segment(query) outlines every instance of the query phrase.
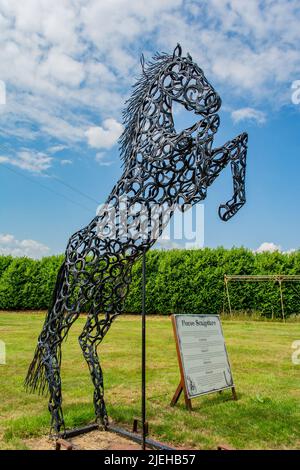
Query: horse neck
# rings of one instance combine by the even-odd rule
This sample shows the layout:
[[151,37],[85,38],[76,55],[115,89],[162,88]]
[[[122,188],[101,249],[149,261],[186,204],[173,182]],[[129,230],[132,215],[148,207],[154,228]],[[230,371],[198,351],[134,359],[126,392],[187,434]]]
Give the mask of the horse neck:
[[[108,203],[113,199],[124,196],[132,191],[138,180],[142,186],[147,185],[152,175],[149,174],[149,163],[145,150],[145,142],[151,146],[158,134],[163,135],[175,133],[174,124],[172,114],[172,101],[162,93],[159,99],[156,98],[156,94],[151,95],[151,92],[143,101],[139,112],[139,116],[133,141],[133,152],[128,162],[125,167],[123,174],[114,188],[108,199]],[[155,125],[151,127],[151,132],[148,131],[149,120],[146,113],[142,108],[147,105],[149,106],[155,106],[156,110],[154,121]],[[144,173],[149,175],[149,178],[139,180],[139,176]],[[156,174],[164,169],[155,168]],[[155,83],[151,88],[155,88]]]
[[[172,114],[172,99],[162,93],[161,89],[158,89],[160,94],[159,98],[157,98],[157,92],[153,91],[144,99],[138,114],[137,130],[135,132],[133,148],[134,147],[133,155],[130,166],[132,168],[136,167],[136,163],[142,163],[142,159],[138,157],[145,157],[145,143],[150,145],[156,141],[158,135],[164,135],[175,132]],[[151,89],[157,90],[157,83],[152,85]],[[151,131],[149,130],[151,124]]]

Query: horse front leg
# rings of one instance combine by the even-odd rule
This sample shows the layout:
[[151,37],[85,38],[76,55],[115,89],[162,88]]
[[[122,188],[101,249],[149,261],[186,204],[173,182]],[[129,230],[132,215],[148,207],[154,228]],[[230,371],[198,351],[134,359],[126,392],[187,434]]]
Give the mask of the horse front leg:
[[220,205],[218,210],[219,216],[222,220],[226,221],[236,214],[240,208],[246,203],[245,186],[245,175],[246,167],[247,145],[248,137],[247,133],[242,133],[233,140],[228,142],[222,147],[216,149],[212,149],[211,153],[206,160],[206,176],[207,186],[211,185],[219,174],[227,165],[230,161],[233,180],[233,193],[232,198],[225,203]]

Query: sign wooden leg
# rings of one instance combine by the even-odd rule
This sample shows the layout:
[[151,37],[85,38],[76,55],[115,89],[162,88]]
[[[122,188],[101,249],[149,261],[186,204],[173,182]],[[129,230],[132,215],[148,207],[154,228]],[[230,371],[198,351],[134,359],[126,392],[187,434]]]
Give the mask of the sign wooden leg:
[[186,407],[190,412],[192,409],[192,404],[190,399],[189,399],[184,386],[183,387],[182,382],[181,380],[171,401],[170,405],[173,406],[175,406],[179,399],[183,390],[184,394],[184,396]]
[[184,394],[186,409],[187,407],[188,411],[192,411],[192,404],[191,399],[188,398],[185,388],[184,389]]
[[180,397],[181,393],[182,393],[183,389],[181,381],[180,382],[171,401],[170,405],[173,406],[175,406]]
[[232,387],[231,391],[232,390],[233,399],[236,400],[238,399],[237,396],[236,392],[235,387]]

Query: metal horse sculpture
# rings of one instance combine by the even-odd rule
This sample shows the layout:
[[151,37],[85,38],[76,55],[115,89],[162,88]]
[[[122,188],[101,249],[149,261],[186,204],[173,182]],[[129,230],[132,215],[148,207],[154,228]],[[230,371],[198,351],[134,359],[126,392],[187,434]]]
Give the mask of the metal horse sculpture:
[[[142,75],[138,82],[124,112],[124,131],[120,139],[124,170],[122,176],[113,189],[105,204],[88,226],[71,235],[65,254],[65,259],[59,271],[53,297],[25,383],[28,389],[41,392],[50,391],[49,410],[52,416],[52,429],[57,433],[65,429],[63,416],[60,371],[62,342],[81,311],[88,311],[85,327],[79,337],[79,342],[90,371],[94,387],[94,404],[97,421],[106,427],[109,422],[104,400],[103,375],[96,350],[115,319],[124,310],[124,302],[130,282],[132,265],[152,246],[169,222],[175,205],[183,210],[206,198],[207,190],[227,164],[231,164],[233,183],[233,194],[231,200],[219,206],[219,217],[227,222],[245,203],[245,175],[247,144],[247,134],[243,133],[220,147],[213,148],[214,136],[221,122],[217,113],[221,105],[221,99],[190,55],[183,57],[181,48],[178,44],[172,55],[156,54],[151,62],[145,64],[142,56]],[[175,130],[172,112],[173,101],[179,103],[198,117],[194,125],[180,132]],[[126,223],[121,223],[120,200],[126,199]],[[149,210],[152,203],[160,208],[158,217],[150,221]],[[153,227],[157,235],[153,236]]]

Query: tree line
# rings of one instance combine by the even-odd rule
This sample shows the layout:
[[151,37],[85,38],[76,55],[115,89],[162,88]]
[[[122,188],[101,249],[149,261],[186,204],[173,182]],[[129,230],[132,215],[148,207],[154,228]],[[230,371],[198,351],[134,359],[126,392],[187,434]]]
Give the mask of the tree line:
[[[224,275],[237,274],[241,275],[286,274],[300,274],[300,250],[287,254],[276,252],[254,253],[246,248],[216,249],[205,248],[197,250],[152,250],[147,253],[146,309],[147,313],[156,314],[185,313],[206,313],[218,314],[228,310],[224,286]],[[57,272],[63,260],[63,254],[35,260],[28,258],[14,258],[10,256],[0,256],[0,310],[31,310],[48,308],[55,282]],[[248,312],[255,311],[264,316],[281,317],[281,308],[279,287],[274,282],[254,283],[239,283],[229,284],[232,310]],[[132,273],[132,281],[126,301],[125,312],[138,314],[141,310],[141,263],[135,263]],[[300,312],[300,285],[295,283],[283,283],[284,306],[286,316]]]

